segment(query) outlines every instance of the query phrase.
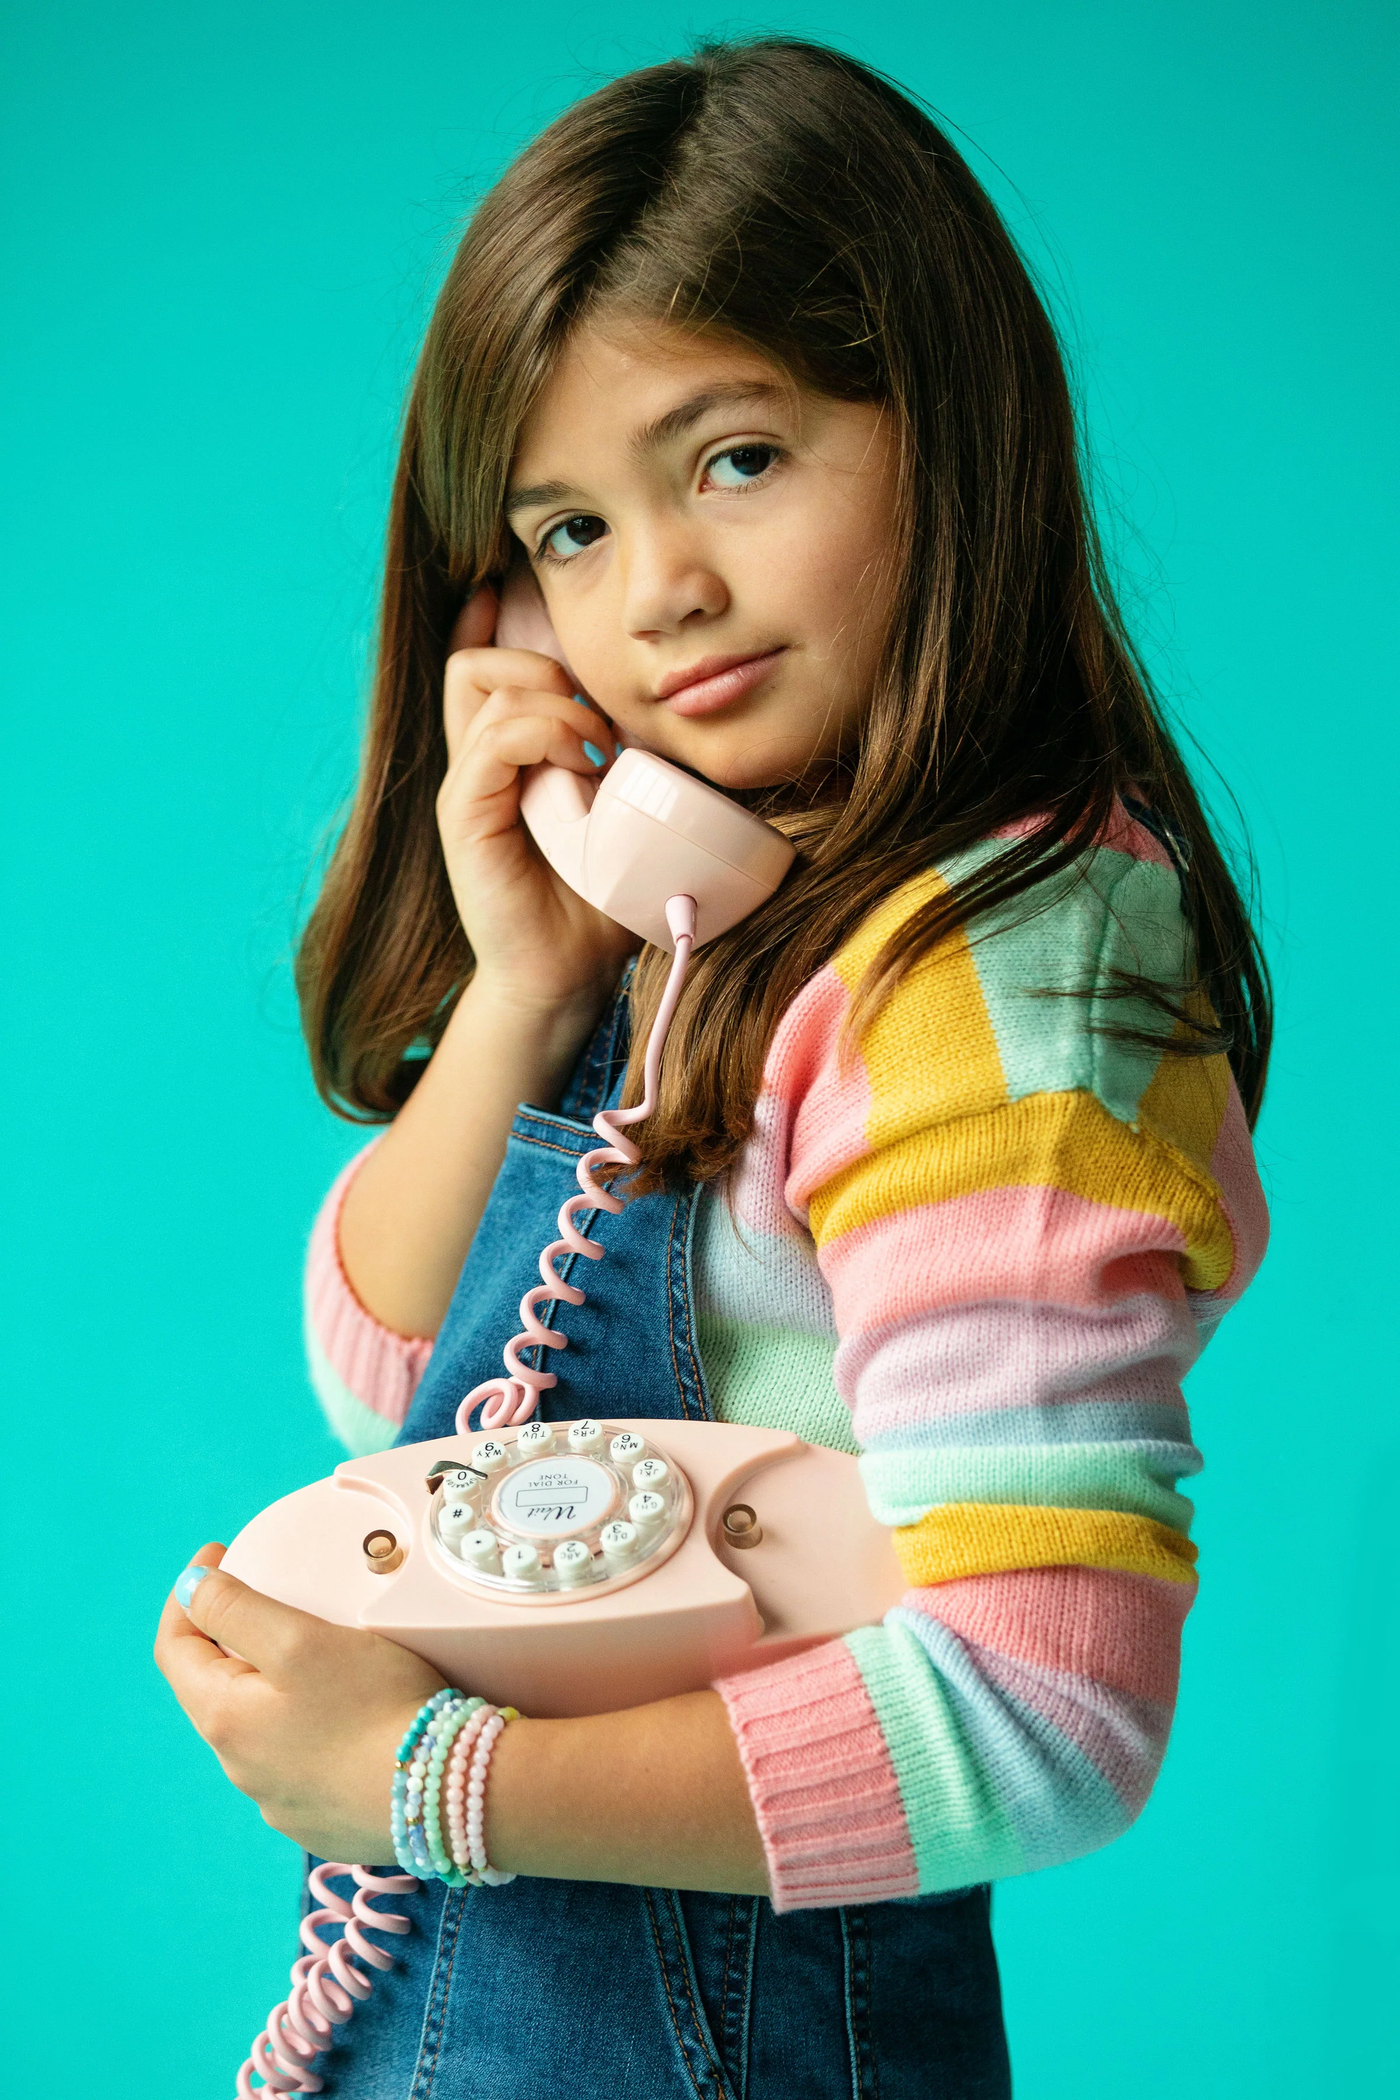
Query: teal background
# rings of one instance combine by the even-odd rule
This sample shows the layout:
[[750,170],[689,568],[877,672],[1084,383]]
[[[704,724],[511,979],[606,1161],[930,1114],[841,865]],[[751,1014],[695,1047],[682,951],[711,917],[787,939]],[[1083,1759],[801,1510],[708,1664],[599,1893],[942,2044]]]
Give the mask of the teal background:
[[897,74],[962,128],[1066,315],[1133,618],[1184,718],[1237,791],[1259,854],[1282,1035],[1260,1149],[1276,1217],[1271,1260],[1191,1387],[1209,1467],[1199,1495],[1204,1587],[1189,1633],[1182,1713],[1161,1785],[1138,1827],[1105,1855],[1002,1889],[998,1923],[1021,2100],[1296,2100],[1394,2091],[1397,1930],[1394,1270],[1394,433],[1396,20],[1391,5],[1186,0],[810,5],[748,18],[621,0],[603,13],[561,0],[501,12],[442,0],[244,0],[233,8],[49,3],[9,11],[3,72],[6,786],[8,1517],[0,1623],[7,1694],[6,2090],[169,2100],[222,2096],[293,1955],[296,1863],[187,1729],[148,1659],[157,1605],[191,1550],[335,1460],[299,1366],[298,1266],[317,1199],[354,1141],[315,1102],[297,1036],[287,963],[314,856],[351,781],[395,420],[414,344],[466,202],[544,118],[596,79],[666,54],[703,29],[765,27],[824,35]]

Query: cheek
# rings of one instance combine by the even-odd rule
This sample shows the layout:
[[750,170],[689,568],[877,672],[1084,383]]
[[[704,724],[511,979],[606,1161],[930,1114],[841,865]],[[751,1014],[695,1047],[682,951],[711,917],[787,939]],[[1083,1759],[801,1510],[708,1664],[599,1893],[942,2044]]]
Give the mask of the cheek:
[[796,520],[773,542],[767,563],[766,611],[784,619],[828,660],[865,668],[879,646],[888,613],[893,569],[891,536],[886,516],[855,505],[821,517]]

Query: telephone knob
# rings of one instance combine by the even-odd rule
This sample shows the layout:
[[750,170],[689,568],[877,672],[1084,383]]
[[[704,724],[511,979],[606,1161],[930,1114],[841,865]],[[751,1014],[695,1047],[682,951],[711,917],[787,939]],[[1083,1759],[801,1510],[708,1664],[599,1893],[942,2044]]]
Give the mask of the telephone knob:
[[483,1474],[493,1474],[501,1470],[507,1463],[508,1455],[506,1447],[497,1440],[491,1439],[478,1444],[473,1451],[472,1458],[473,1467]]
[[535,1457],[544,1455],[553,1450],[555,1440],[553,1426],[547,1422],[537,1420],[529,1423],[520,1430],[517,1440],[517,1456]]
[[602,1424],[596,1420],[585,1419],[573,1423],[568,1430],[568,1443],[571,1451],[582,1454],[601,1453],[605,1438]]

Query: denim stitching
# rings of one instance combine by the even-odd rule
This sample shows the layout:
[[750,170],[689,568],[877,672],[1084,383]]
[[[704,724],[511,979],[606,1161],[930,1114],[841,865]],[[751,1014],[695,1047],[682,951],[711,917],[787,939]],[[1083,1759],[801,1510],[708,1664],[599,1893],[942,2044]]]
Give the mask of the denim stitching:
[[[439,1930],[439,1950],[435,1959],[419,2057],[409,2100],[430,2100],[445,2027],[445,2009],[465,1907],[463,1892],[448,1890],[444,1909],[444,1925],[448,1906],[453,1908],[453,1929],[451,1943],[445,1954],[442,1947],[442,1926]],[[428,2047],[430,2031],[432,2035],[432,2056],[425,2061],[423,2053]]]
[[653,1891],[644,1888],[643,1893],[660,1973],[682,2062],[697,2100],[707,2100],[695,2078],[686,2043],[677,2015],[677,2007],[672,1988],[653,1905]]
[[879,2083],[870,2027],[871,1955],[868,1927],[863,1912],[842,1907],[838,1912],[842,1931],[846,1992],[846,2017],[853,2100],[878,2100]]
[[[723,2046],[739,2100],[745,2100],[748,2069],[748,2035],[756,1938],[757,1898],[730,1897],[726,1943],[723,1995]],[[741,1932],[738,1921],[742,1904],[748,1928],[746,1933]]]
[[688,1934],[677,1891],[668,1891],[667,1895],[672,1914],[678,1949],[678,1964],[700,2046],[714,2075],[720,2100],[732,2100],[731,2091],[721,2062],[717,2061],[711,2045],[708,2019],[693,1990]]

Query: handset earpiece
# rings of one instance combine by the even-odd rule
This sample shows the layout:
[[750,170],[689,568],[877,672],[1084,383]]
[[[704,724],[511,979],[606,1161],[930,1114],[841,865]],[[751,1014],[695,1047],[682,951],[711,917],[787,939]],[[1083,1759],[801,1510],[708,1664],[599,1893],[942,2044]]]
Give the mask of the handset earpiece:
[[[775,893],[795,858],[795,848],[782,834],[715,789],[655,754],[628,746],[600,782],[589,781],[567,769],[545,764],[528,769],[522,779],[521,816],[547,861],[570,887],[617,923],[669,952],[675,945],[666,910],[668,898],[684,894],[696,899],[696,947],[727,931]],[[503,585],[496,635],[498,645],[537,650],[569,669],[532,574],[517,567]]]

